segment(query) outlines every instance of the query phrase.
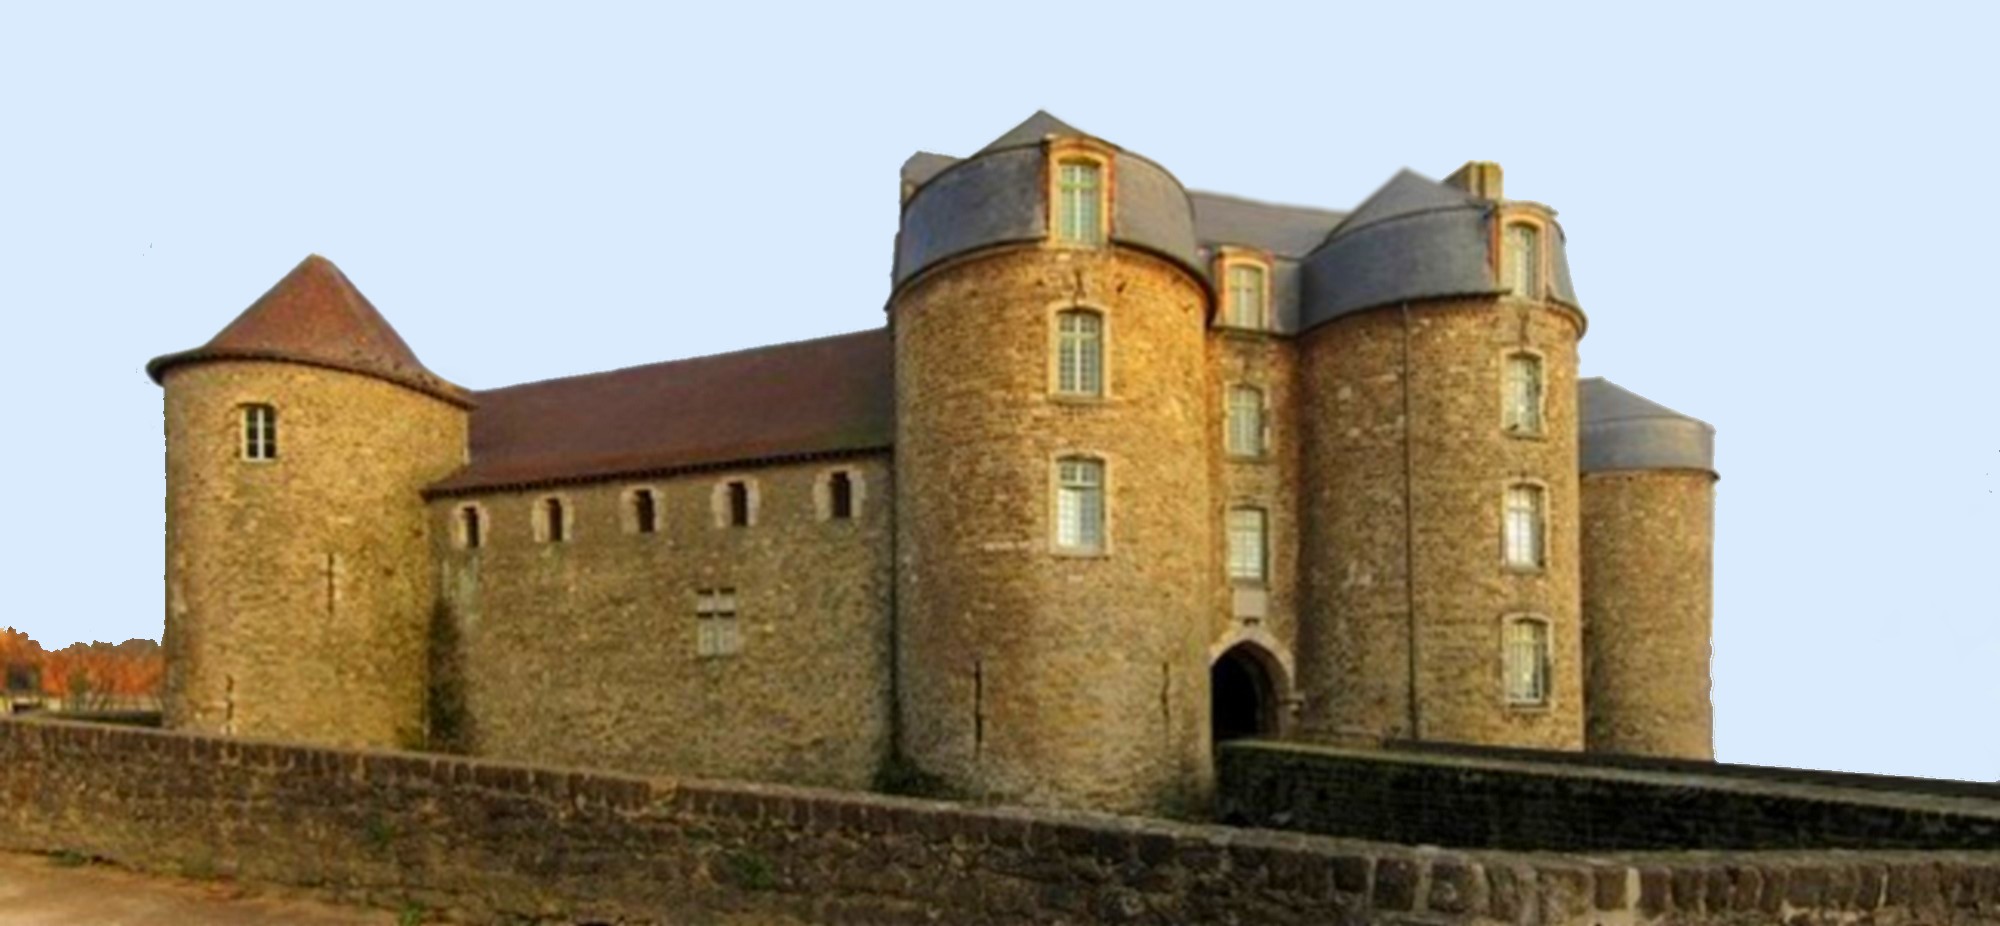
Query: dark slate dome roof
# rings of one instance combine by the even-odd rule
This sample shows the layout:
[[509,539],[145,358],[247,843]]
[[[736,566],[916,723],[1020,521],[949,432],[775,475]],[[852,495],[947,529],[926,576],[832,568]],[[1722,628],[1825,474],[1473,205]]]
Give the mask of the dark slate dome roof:
[[1706,423],[1655,403],[1604,379],[1592,377],[1579,381],[1579,459],[1582,473],[1642,469],[1693,469],[1714,472],[1714,428]]
[[[903,181],[915,189],[904,204],[896,248],[893,283],[898,286],[941,261],[992,246],[1043,239],[1048,226],[1043,143],[1050,138],[1094,138],[1040,110],[968,158],[960,160],[923,152],[905,162]],[[1153,161],[1111,145],[1115,181],[1110,238],[1114,242],[1153,251],[1180,263],[1203,279],[1189,197],[1177,179]]]
[[[1406,301],[1501,292],[1488,257],[1495,203],[1404,169],[1341,221],[1304,263],[1301,328],[1309,328],[1347,314]],[[1547,243],[1553,269],[1549,293],[1558,301],[1577,305],[1569,275],[1560,227]]]
[[157,383],[174,366],[222,360],[278,360],[325,367],[387,380],[465,407],[473,404],[469,393],[428,370],[386,320],[331,261],[314,253],[306,258],[204,346],[156,358],[147,364],[148,375]]

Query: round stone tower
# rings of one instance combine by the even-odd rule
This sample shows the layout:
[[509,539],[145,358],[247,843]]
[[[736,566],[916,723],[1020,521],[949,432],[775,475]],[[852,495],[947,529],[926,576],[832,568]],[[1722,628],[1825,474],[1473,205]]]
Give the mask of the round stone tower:
[[903,758],[963,793],[1034,804],[1173,813],[1203,799],[1209,777],[1206,630],[1218,570],[1207,443],[1211,419],[1204,335],[1211,298],[1196,263],[1190,206],[1178,182],[1153,163],[1039,114],[970,158],[958,161],[923,155],[935,173],[907,185],[889,313],[896,349],[899,738]]
[[332,263],[311,255],[205,346],[153,360],[147,370],[165,392],[167,509],[166,723],[174,728],[340,744],[400,746],[422,742],[426,653],[434,589],[421,488],[465,464],[469,395],[427,371],[374,308]]
[[1305,264],[1299,386],[1303,447],[1301,567],[1305,601],[1298,658],[1306,738],[1359,744],[1413,740],[1567,749],[1584,745],[1576,410],[1577,343],[1585,325],[1569,281],[1559,227],[1545,206],[1502,199],[1498,166],[1474,162],[1442,184],[1404,171],[1344,219]]
[[1637,396],[1608,381],[1593,378],[1582,383],[1582,470],[1583,604],[1589,751],[1708,760],[1714,758],[1710,682],[1714,494],[1713,427]]

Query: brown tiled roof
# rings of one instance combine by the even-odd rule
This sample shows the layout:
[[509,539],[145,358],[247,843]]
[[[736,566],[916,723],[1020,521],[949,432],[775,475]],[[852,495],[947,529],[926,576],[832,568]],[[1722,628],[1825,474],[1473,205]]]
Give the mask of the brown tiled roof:
[[893,443],[893,352],[887,328],[478,392],[471,420],[471,465],[427,490],[429,495],[446,495],[886,449]]
[[306,258],[203,347],[155,358],[147,366],[148,374],[158,383],[167,369],[190,363],[235,359],[292,361],[382,378],[466,407],[473,401],[466,391],[429,371],[375,308],[332,262],[316,254]]

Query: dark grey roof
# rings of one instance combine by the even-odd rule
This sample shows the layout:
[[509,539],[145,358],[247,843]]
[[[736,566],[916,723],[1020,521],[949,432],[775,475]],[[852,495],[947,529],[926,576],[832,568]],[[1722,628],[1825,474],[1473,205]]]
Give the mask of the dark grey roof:
[[[906,201],[897,238],[893,283],[899,285],[942,260],[991,246],[1042,239],[1046,233],[1048,219],[1041,143],[1047,136],[1092,137],[1043,112],[1039,112],[970,158],[959,160],[922,152],[906,161],[901,179],[915,188]],[[1172,175],[1149,159],[1112,147],[1117,188],[1111,219],[1112,240],[1154,251],[1202,275],[1190,204],[1186,192]]]
[[[1299,323],[1303,330],[1353,312],[1399,303],[1454,296],[1497,293],[1501,290],[1489,257],[1494,204],[1403,169],[1334,228],[1324,244],[1306,258]],[[1547,243],[1554,271],[1550,289],[1553,298],[1575,305],[1560,227]]]
[[1579,381],[1579,460],[1582,473],[1642,469],[1695,469],[1713,472],[1714,428],[1709,424],[1655,403],[1604,379],[1593,377]]
[[1043,110],[1037,110],[1034,114],[981,149],[974,156],[1004,149],[1038,144],[1048,137],[1094,137],[1071,126]]
[[1263,250],[1279,257],[1298,259],[1311,252],[1347,214],[1331,210],[1265,203],[1221,194],[1190,191],[1197,238],[1206,245],[1227,244]]

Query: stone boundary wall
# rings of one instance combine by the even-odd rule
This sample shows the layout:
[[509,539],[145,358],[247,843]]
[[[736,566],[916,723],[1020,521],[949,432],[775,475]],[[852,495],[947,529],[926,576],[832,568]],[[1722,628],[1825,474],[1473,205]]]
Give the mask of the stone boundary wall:
[[80,852],[141,870],[309,887],[337,899],[405,909],[412,904],[471,922],[703,923],[729,912],[789,914],[817,923],[1086,924],[1103,923],[1746,924],[1751,923],[2000,924],[2000,853],[1651,855],[1594,858],[1423,850],[1301,835],[1082,814],[996,809],[806,789],[643,778],[416,754],[325,749],[55,721],[0,720],[0,850]]
[[1364,750],[1273,742],[1234,742],[1220,749],[1218,801],[1224,820],[1329,835],[1467,848],[1585,852],[1665,850],[2000,850],[2000,794],[1989,788],[1938,789],[1951,793],[1887,791],[1882,780],[1848,783],[1835,773],[1802,773],[1792,780],[1757,774],[1704,773],[1661,761],[1604,764],[1534,761],[1517,752]]

